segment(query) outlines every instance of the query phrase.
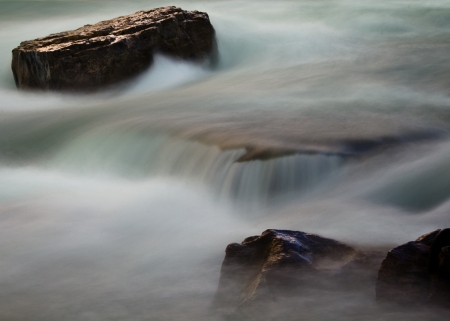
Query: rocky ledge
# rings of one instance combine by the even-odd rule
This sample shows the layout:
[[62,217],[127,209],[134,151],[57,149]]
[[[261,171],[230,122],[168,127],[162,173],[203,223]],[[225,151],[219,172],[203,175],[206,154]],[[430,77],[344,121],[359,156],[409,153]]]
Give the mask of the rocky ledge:
[[85,26],[75,30],[50,35],[46,37],[24,42],[12,51],[12,69],[17,88],[24,89],[61,90],[77,90],[90,91],[129,79],[148,68],[152,63],[154,54],[158,52],[173,57],[198,62],[205,61],[213,55],[215,48],[215,41],[214,30],[206,13],[195,11],[187,11],[173,6],[140,11],[133,14]]

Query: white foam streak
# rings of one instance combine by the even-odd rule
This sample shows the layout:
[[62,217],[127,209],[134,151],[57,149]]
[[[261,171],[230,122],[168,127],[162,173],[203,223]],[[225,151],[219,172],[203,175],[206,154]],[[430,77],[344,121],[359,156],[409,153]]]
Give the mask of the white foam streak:
[[334,155],[307,155],[298,154],[264,161],[258,160],[240,163],[235,161],[246,152],[242,149],[223,151],[216,147],[156,134],[140,133],[130,130],[124,131],[118,128],[90,131],[74,140],[57,154],[51,162],[51,167],[56,166],[86,175],[106,175],[113,173],[133,178],[158,177],[171,177],[191,183],[196,182],[207,186],[215,192],[219,199],[242,201],[247,206],[254,204],[257,208],[277,202],[277,198],[290,196],[299,197],[316,189],[325,182],[329,184],[338,177],[339,169],[344,165],[344,158]]
[[[0,263],[0,282],[2,286],[2,296],[10,296],[13,290],[27,306],[27,311],[22,311],[22,316],[49,314],[50,318],[63,316],[69,320],[80,317],[84,313],[100,313],[101,317],[114,317],[118,312],[127,318],[141,317],[142,310],[153,306],[153,317],[165,312],[158,305],[173,301],[183,302],[184,293],[193,289],[191,281],[199,282],[195,288],[203,290],[194,294],[195,300],[192,304],[206,311],[210,300],[202,297],[202,293],[214,291],[218,277],[217,273],[210,268],[219,269],[223,245],[231,239],[244,237],[246,222],[237,218],[224,206],[220,208],[201,190],[168,179],[150,179],[139,183],[119,180],[104,180],[80,178],[55,171],[44,171],[33,168],[15,169],[0,169],[5,184],[0,185],[0,192],[3,197],[1,209],[0,253],[4,259]],[[12,312],[16,316],[18,304],[5,299],[0,304],[2,313]],[[134,302],[126,311],[120,303],[118,309],[112,308],[116,300],[127,300],[128,294]],[[101,299],[106,304],[104,308],[86,306],[86,300],[95,301]],[[48,304],[56,291],[64,295],[64,300],[54,300],[50,308]],[[146,299],[141,303],[136,303],[135,298],[145,293]],[[178,308],[171,313],[182,313]]]

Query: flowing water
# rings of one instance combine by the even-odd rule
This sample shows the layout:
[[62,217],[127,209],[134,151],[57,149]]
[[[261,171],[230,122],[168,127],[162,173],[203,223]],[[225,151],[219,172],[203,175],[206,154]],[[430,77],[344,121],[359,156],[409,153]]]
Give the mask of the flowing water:
[[[301,230],[335,238],[356,246],[387,249],[438,228],[450,227],[450,2],[442,0],[418,1],[413,0],[179,1],[18,1],[0,0],[0,320],[212,320],[209,310],[218,282],[225,246],[270,228]],[[10,67],[11,50],[23,41],[140,10],[174,4],[184,9],[207,11],[216,30],[220,60],[213,69],[157,56],[153,66],[133,82],[103,93],[73,95],[16,91]],[[300,320],[422,320],[443,319],[439,311],[384,310],[376,305],[372,289],[364,297],[332,291],[292,302],[293,310],[274,311],[273,319]],[[249,146],[300,152],[282,157],[237,163]]]

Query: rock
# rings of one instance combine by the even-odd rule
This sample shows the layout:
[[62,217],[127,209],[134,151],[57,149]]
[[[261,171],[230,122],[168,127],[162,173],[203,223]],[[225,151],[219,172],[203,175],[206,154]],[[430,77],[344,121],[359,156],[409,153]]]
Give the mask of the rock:
[[431,302],[436,305],[448,308],[450,308],[450,246],[442,247],[439,253],[439,264],[435,274],[431,278],[430,301]]
[[76,30],[52,34],[46,37],[24,42],[12,51],[12,69],[17,88],[24,89],[63,90],[77,90],[90,91],[128,79],[147,69],[152,63],[154,53],[162,53],[172,57],[198,62],[204,61],[213,55],[215,48],[215,41],[214,30],[206,13],[195,11],[186,11],[174,6],[140,11],[130,15],[100,22],[94,25],[86,25]]
[[316,235],[295,231],[270,229],[265,231],[259,236],[248,237],[241,244],[233,243],[228,245],[226,249],[226,255],[222,265],[220,280],[213,304],[213,310],[223,315],[228,316],[243,313],[249,316],[254,316],[254,312],[264,313],[262,309],[267,308],[269,303],[284,297],[294,295],[300,295],[311,287],[318,289],[344,288],[352,285],[348,280],[353,278],[356,283],[361,280],[356,271],[365,265],[376,266],[371,280],[372,287],[375,282],[377,266],[369,256],[343,243]]
[[421,306],[431,304],[449,308],[450,292],[450,229],[444,229],[442,230],[437,230],[419,237],[416,241],[409,242],[391,250],[383,261],[379,270],[376,288],[376,296],[378,301],[411,306]]

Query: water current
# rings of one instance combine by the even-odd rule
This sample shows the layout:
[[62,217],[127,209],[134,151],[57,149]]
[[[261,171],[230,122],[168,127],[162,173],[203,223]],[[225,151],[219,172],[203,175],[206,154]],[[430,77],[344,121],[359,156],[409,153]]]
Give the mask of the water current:
[[[214,320],[208,310],[217,287],[225,246],[270,228],[301,230],[340,240],[356,246],[389,249],[438,228],[450,227],[450,2],[442,0],[419,1],[413,0],[178,1],[97,1],[0,1],[0,320]],[[141,10],[168,5],[207,12],[216,31],[220,59],[214,68],[194,65],[157,55],[153,66],[131,83],[93,95],[25,92],[16,90],[10,66],[11,52],[20,42]],[[382,310],[374,302],[374,293],[351,297],[337,290],[291,304],[301,310],[274,311],[273,319],[300,320],[442,320],[440,311]],[[237,161],[254,146],[296,152],[267,160]]]

